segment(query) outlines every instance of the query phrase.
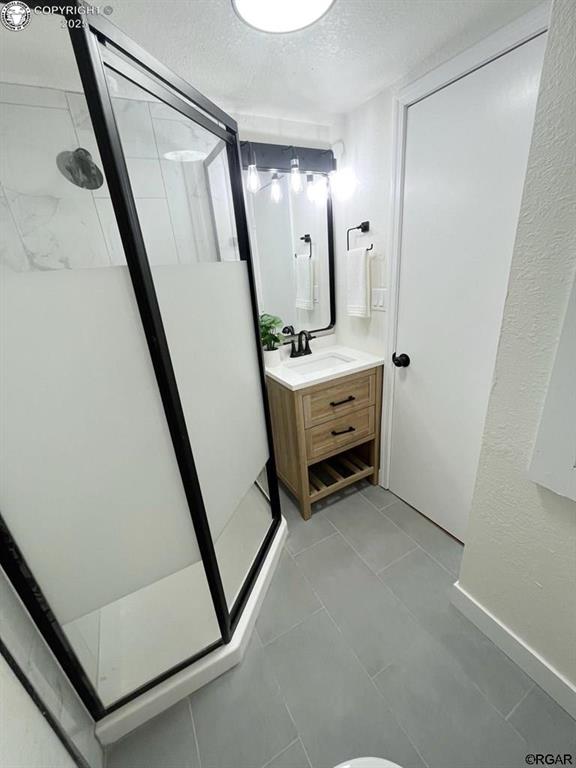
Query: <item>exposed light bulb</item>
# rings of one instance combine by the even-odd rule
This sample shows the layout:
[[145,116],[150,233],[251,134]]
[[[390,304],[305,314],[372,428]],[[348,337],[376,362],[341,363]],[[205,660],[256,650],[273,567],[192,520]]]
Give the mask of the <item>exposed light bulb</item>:
[[354,194],[358,185],[358,180],[354,170],[350,167],[345,167],[339,170],[332,171],[330,175],[330,186],[335,196],[338,200],[343,201],[350,199]]
[[314,177],[312,173],[306,173],[306,187],[307,197],[310,202],[316,202],[316,189],[314,181]]
[[260,189],[260,181],[258,172],[256,164],[249,164],[247,172],[247,180],[246,184],[249,191],[254,194]]
[[294,193],[299,193],[302,189],[302,180],[300,171],[299,166],[299,162],[298,158],[291,159],[291,170],[290,174],[291,178],[291,188]]
[[279,177],[277,172],[273,172],[272,176],[271,187],[271,198],[274,203],[279,203],[282,198],[282,190],[280,184]]
[[314,192],[314,202],[319,205],[321,205],[326,202],[328,195],[328,178],[324,175],[319,175],[316,180],[314,184],[315,191]]

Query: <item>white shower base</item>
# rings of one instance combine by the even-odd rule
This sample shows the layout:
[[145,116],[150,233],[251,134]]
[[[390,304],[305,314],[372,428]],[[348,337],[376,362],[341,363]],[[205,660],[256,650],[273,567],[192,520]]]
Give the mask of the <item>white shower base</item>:
[[[220,632],[202,562],[198,561],[65,625],[64,630],[105,706],[109,706],[173,667],[219,640]],[[216,553],[228,606],[233,606],[271,521],[269,502],[254,484],[237,508],[215,544]]]
[[217,649],[208,655],[99,721],[96,725],[95,734],[103,745],[111,744],[133,730],[239,663],[242,659],[254,627],[257,616],[280,557],[287,534],[287,524],[283,518],[269,551],[230,643]]

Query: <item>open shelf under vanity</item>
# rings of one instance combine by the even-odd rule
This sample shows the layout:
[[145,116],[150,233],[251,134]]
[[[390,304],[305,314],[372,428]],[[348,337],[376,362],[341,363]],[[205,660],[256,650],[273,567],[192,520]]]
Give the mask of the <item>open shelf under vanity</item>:
[[374,467],[365,456],[366,451],[360,450],[366,446],[359,446],[358,448],[343,452],[316,463],[308,467],[309,489],[310,502],[314,503],[360,480],[368,478],[374,474]]

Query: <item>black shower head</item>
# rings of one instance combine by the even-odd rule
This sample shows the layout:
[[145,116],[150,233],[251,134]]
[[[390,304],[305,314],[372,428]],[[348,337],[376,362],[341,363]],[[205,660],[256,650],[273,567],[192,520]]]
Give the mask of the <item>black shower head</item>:
[[100,188],[103,184],[104,180],[103,174],[94,162],[90,153],[85,149],[80,147],[73,151],[63,151],[57,155],[57,167],[64,176],[68,180],[75,185],[82,188],[93,190]]

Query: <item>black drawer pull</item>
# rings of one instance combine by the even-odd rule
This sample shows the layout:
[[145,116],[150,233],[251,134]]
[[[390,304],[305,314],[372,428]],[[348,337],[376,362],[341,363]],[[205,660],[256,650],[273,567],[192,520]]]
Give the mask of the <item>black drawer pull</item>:
[[330,406],[334,407],[337,406],[350,402],[354,401],[356,399],[355,396],[351,395],[346,398],[342,400],[338,401],[334,401],[330,402]]
[[332,430],[331,433],[334,436],[336,436],[356,431],[354,427],[351,426],[341,431]]

